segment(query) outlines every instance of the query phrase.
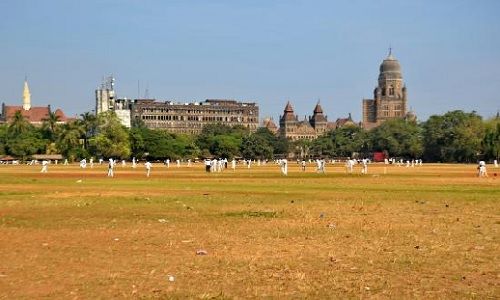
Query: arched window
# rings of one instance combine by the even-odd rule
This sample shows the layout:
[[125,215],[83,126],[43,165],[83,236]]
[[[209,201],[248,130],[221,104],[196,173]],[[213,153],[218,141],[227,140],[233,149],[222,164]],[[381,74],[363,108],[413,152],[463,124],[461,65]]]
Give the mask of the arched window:
[[394,88],[391,84],[391,86],[389,86],[389,95],[392,96],[394,95]]

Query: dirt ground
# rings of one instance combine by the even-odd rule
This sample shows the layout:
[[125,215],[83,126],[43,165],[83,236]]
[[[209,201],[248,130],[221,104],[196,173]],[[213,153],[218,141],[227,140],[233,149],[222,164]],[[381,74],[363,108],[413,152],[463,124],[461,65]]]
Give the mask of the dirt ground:
[[344,298],[499,299],[500,295],[499,231],[500,227],[500,170],[489,166],[489,178],[477,178],[475,165],[426,164],[411,168],[373,164],[368,167],[369,175],[361,175],[359,166],[349,175],[341,164],[327,166],[327,174],[317,174],[312,163],[303,173],[296,164],[290,164],[289,175],[283,178],[275,165],[244,167],[213,174],[205,173],[203,165],[172,167],[154,164],[151,178],[146,178],[144,167],[117,167],[114,178],[107,178],[105,166],[83,169],[74,166],[50,165],[48,174],[40,174],[40,166],[0,166],[0,299],[62,298],[66,299],[157,298],[235,299],[242,298],[309,298],[313,299]]

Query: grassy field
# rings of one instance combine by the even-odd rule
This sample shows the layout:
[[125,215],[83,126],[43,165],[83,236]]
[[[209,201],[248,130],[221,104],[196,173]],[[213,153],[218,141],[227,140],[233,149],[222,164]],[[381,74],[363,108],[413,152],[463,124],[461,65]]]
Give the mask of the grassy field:
[[[500,171],[489,167],[489,178],[476,178],[474,165],[427,165],[411,168],[370,164],[368,175],[361,176],[359,167],[349,176],[341,165],[327,167],[327,175],[316,174],[312,165],[302,174],[298,166],[290,164],[288,177],[279,176],[279,167],[271,165],[207,175],[202,165],[168,169],[158,164],[153,167],[152,177],[146,179],[144,168],[117,167],[115,178],[107,178],[105,165],[83,170],[75,166],[50,166],[47,174],[39,173],[41,166],[0,166],[0,299],[23,298],[105,299],[110,298],[282,298],[373,298],[498,299],[500,295],[500,182],[495,173]],[[207,255],[196,255],[202,249]]]

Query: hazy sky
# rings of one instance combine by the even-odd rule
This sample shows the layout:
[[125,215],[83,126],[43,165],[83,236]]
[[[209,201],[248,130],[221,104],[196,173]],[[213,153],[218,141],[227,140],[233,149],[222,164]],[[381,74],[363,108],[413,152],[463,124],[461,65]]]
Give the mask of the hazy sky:
[[260,106],[260,117],[273,116],[275,121],[282,112],[287,100],[291,101],[300,118],[311,113],[318,98],[330,120],[346,116],[350,111],[356,120],[361,120],[361,99],[372,97],[377,81],[379,65],[386,56],[390,45],[401,64],[411,106],[421,120],[453,109],[474,110],[486,117],[493,116],[500,108],[500,0],[379,1],[375,0],[275,1],[218,1],[78,0],[50,1],[0,0],[0,102],[20,105],[24,76],[28,76],[34,106],[52,105],[61,108],[70,116],[95,109],[94,91],[104,75],[113,74],[116,79],[116,89],[119,97],[137,98],[139,80],[143,97],[147,86],[151,97],[187,102],[215,98],[257,101]]

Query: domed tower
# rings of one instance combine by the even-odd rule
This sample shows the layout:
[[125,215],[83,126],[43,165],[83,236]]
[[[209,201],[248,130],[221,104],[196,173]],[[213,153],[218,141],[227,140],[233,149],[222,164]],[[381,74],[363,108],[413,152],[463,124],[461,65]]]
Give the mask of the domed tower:
[[309,121],[311,125],[315,130],[318,135],[322,135],[327,129],[327,125],[328,121],[327,122],[327,117],[324,116],[322,108],[319,101],[318,102],[314,109],[312,117],[309,117]]
[[378,85],[374,91],[374,99],[363,99],[363,126],[368,129],[378,126],[387,119],[398,118],[404,118],[407,113],[407,96],[406,87],[404,83],[400,63],[392,54],[393,51],[389,50],[389,54],[382,62],[379,69]]
[[292,106],[288,100],[284,110],[284,114],[280,117],[280,127],[279,129],[280,135],[287,137],[294,134],[295,133],[298,121],[297,117],[294,113],[293,107]]

